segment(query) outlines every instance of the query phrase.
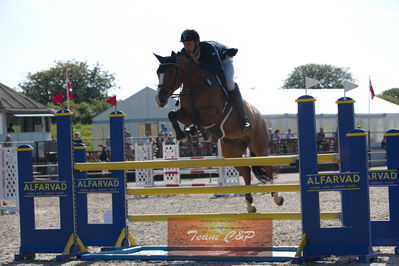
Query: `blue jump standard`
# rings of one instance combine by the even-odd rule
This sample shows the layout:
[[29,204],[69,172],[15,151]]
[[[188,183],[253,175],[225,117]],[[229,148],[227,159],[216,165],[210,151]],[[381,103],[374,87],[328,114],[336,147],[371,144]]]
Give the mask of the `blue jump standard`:
[[178,260],[203,261],[248,261],[271,262],[285,262],[293,260],[297,251],[297,247],[272,247],[272,256],[268,257],[262,257],[254,255],[250,256],[233,256],[229,257],[213,256],[190,256],[188,250],[186,256],[168,256],[168,247],[162,246],[148,246],[144,247],[138,246],[120,250],[81,255],[81,260],[167,260],[174,261]]

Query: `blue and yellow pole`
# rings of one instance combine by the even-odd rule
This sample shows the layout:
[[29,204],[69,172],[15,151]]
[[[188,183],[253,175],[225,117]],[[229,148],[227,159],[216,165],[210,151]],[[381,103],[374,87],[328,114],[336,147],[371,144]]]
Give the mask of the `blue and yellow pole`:
[[[338,108],[338,130],[339,148],[340,168],[340,172],[345,172],[350,170],[351,163],[350,160],[350,155],[349,140],[346,134],[351,130],[355,128],[354,107],[355,102],[352,98],[346,97],[342,97],[336,101]],[[350,226],[352,222],[357,217],[353,217],[353,213],[351,210],[357,206],[352,206],[348,196],[350,192],[346,191],[341,191],[341,199],[342,221],[343,225]]]

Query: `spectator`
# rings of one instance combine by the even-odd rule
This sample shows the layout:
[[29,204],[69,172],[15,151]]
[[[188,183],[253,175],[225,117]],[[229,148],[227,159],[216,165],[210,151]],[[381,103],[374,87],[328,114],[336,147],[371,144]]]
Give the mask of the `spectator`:
[[161,127],[159,132],[159,136],[168,136],[168,130],[164,123],[161,123]]
[[82,138],[81,140],[80,132],[75,132],[73,141],[75,145],[77,143],[82,143]]
[[153,139],[151,137],[151,132],[147,130],[145,133],[145,137],[143,137],[141,142],[142,142],[143,145],[152,143],[153,141]]
[[295,138],[295,135],[289,127],[287,134],[286,135],[287,140],[288,139]]
[[14,133],[15,131],[13,128],[13,124],[11,123],[10,122],[7,128],[7,132]]
[[272,128],[269,128],[268,130],[269,140],[272,141],[273,140],[273,136],[274,134]]
[[12,142],[11,135],[7,135],[5,140],[3,144],[3,147],[10,147],[12,146]]
[[134,150],[132,134],[125,128],[124,130],[125,146],[125,160],[134,160]]
[[280,130],[278,129],[274,131],[273,138],[274,141],[279,142],[281,138],[280,135]]
[[325,140],[325,136],[324,129],[322,128],[320,128],[320,130],[317,135],[317,145],[319,151],[320,149],[320,147]]
[[99,156],[100,161],[108,162],[109,160],[109,153],[106,145],[99,145],[103,148],[102,149]]

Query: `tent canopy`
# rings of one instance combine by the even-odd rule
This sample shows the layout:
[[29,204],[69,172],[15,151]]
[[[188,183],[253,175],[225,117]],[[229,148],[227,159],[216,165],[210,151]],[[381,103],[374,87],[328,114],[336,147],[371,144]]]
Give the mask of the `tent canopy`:
[[[244,98],[258,109],[261,113],[266,115],[289,114],[297,114],[297,105],[295,100],[306,93],[304,89],[284,89],[272,90],[260,93],[258,88],[250,91],[245,91]],[[344,89],[308,89],[308,95],[313,96],[316,100],[315,106],[317,114],[337,114],[337,106],[336,102],[339,98],[344,97]],[[346,96],[355,100],[355,114],[369,114],[368,93],[368,89],[357,88],[346,93]],[[399,105],[397,105],[377,97],[370,101],[370,113],[377,114],[399,114]],[[265,95],[265,97],[260,97],[261,95]]]

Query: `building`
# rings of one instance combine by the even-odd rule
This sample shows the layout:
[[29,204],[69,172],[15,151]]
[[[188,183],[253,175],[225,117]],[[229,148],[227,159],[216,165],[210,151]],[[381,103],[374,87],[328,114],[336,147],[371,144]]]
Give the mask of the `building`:
[[[170,98],[168,105],[163,108],[159,108],[156,103],[155,97],[157,92],[149,87],[146,87],[133,95],[122,101],[118,102],[117,109],[124,112],[127,115],[125,119],[125,128],[131,133],[133,137],[144,137],[148,131],[151,136],[157,136],[162,123],[165,124],[169,131],[173,131],[171,125],[168,119],[168,113],[173,110],[179,108],[175,106],[176,104],[176,100]],[[103,139],[109,137],[109,119],[108,115],[116,108],[112,107],[93,118],[93,137]]]
[[51,140],[51,118],[54,114],[54,110],[45,106],[14,90],[1,83],[0,84],[0,142],[4,141],[7,135],[10,135],[13,142],[23,142],[44,141]]

